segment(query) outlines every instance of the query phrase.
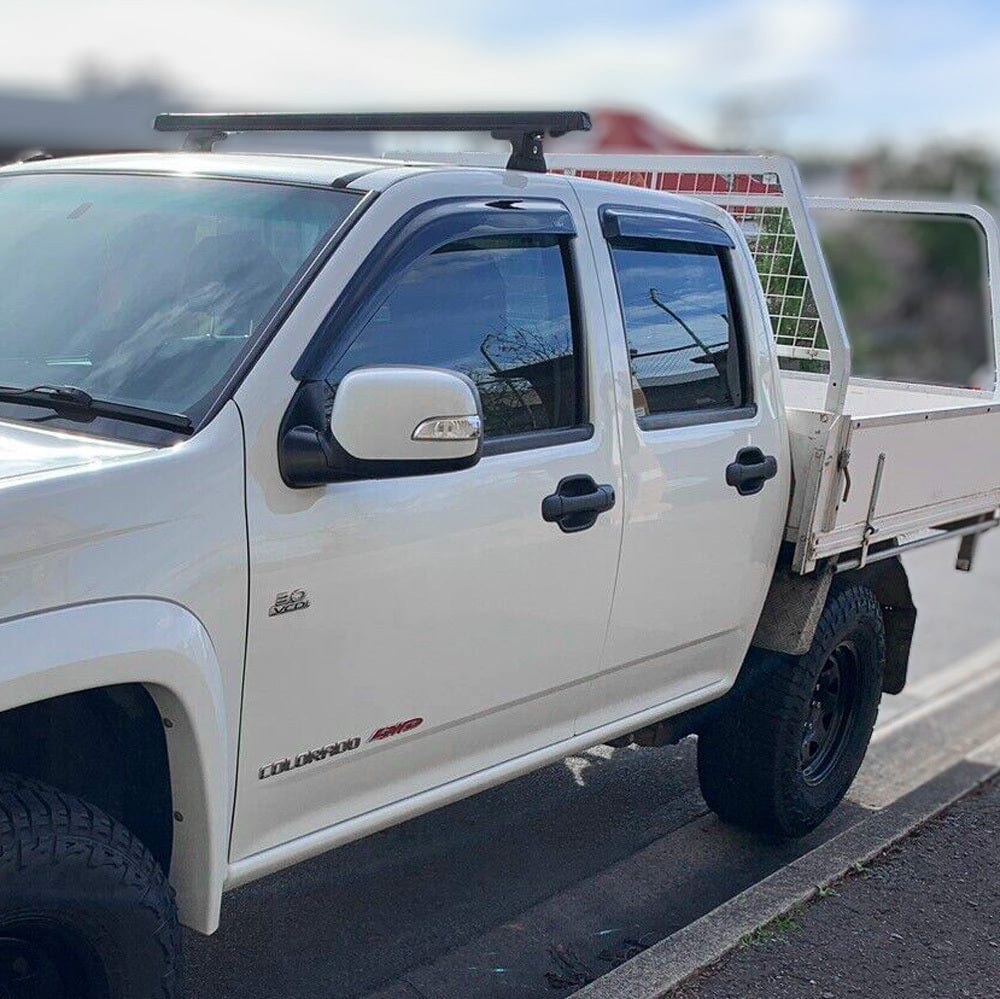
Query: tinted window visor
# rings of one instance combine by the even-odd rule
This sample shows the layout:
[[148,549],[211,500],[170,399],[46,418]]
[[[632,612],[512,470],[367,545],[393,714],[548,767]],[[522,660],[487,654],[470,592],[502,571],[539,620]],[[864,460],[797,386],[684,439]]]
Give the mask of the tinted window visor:
[[409,266],[425,255],[458,240],[520,235],[569,237],[576,236],[571,214],[560,202],[528,199],[478,201],[459,199],[447,199],[418,207],[390,228],[360,265],[292,372],[299,381],[308,381],[325,378],[332,362],[378,309],[384,296]]
[[11,398],[0,401],[1,417],[134,438],[139,431],[128,423],[128,408],[185,416],[195,425],[208,412],[227,380],[263,330],[272,311],[315,254],[358,203],[358,195],[346,191],[195,177],[50,173],[0,177],[0,384],[8,387],[69,386],[100,402],[87,413],[72,407],[23,406]]
[[607,207],[601,211],[601,221],[604,234],[609,240],[636,238],[658,240],[687,241],[730,248],[734,248],[733,240],[720,225],[707,219],[683,213],[670,213],[622,209]]

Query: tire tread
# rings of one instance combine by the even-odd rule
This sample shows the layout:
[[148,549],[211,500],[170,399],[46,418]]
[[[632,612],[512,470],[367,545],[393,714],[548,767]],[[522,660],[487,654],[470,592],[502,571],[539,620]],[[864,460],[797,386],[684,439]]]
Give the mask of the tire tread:
[[163,971],[158,990],[147,999],[175,999],[180,981],[179,962],[181,938],[174,891],[162,869],[145,845],[126,827],[97,808],[44,783],[12,774],[0,774],[0,884],[7,870],[26,875],[37,867],[78,864],[90,871],[104,870],[103,877],[129,894],[129,903],[148,913],[149,923],[155,926],[153,936],[160,951]]
[[[795,788],[787,744],[797,720],[803,718],[813,694],[814,680],[829,647],[859,622],[869,622],[874,630],[879,689],[885,657],[885,639],[881,611],[873,592],[861,584],[839,584],[835,581],[809,651],[799,658],[751,648],[728,705],[699,734],[698,768],[703,795],[710,808],[726,822],[778,836],[799,836],[813,829],[832,809],[821,816]],[[878,696],[873,706],[863,705],[869,714],[861,719],[858,737],[866,747],[877,715]],[[856,765],[849,777],[853,781]]]

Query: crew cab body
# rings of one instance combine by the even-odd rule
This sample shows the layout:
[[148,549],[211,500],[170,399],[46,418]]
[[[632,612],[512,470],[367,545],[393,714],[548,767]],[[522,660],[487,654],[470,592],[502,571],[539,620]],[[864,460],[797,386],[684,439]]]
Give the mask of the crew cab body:
[[[228,330],[189,337],[211,378],[186,433],[61,410],[0,406],[0,628],[6,653],[0,671],[0,712],[97,688],[139,684],[157,705],[169,767],[169,870],[184,923],[206,933],[216,929],[222,891],[565,756],[719,700],[733,687],[758,628],[780,555],[824,497],[843,491],[837,449],[810,424],[797,438],[790,430],[768,304],[744,232],[730,213],[706,200],[591,179],[494,169],[272,156],[183,153],[50,161],[0,169],[0,192],[21,182],[93,185],[97,216],[101,185],[125,178],[187,194],[205,184],[338,200],[332,223],[317,230],[274,296],[238,337]],[[326,421],[337,418],[338,387],[354,371],[412,374],[419,369],[455,372],[474,382],[483,439],[450,471],[386,457],[327,482],[297,481],[282,447],[311,399]],[[302,234],[302,213],[276,204],[244,228],[205,209],[193,242],[235,235],[276,257]],[[602,489],[602,508],[591,516],[543,516],[546,498],[590,496]],[[824,480],[806,500],[792,501],[793,458]],[[976,505],[955,516],[984,515],[996,507],[995,471]],[[166,283],[163,273],[139,268],[130,279]],[[813,550],[797,567],[807,572],[829,555]],[[83,356],[55,359],[63,370],[91,363]],[[430,410],[426,418],[473,417]]]
[[[672,702],[687,708],[730,687],[756,624],[778,550],[789,490],[788,444],[767,327],[748,256],[730,248],[733,299],[745,313],[746,376],[756,399],[726,416],[643,430],[636,421],[622,316],[600,213],[604,206],[625,204],[691,216],[689,204],[605,187],[503,172],[418,172],[386,187],[349,233],[233,398],[243,417],[247,446],[247,510],[251,583],[241,756],[233,843],[236,873],[270,867],[305,833],[316,849],[397,818],[643,724]],[[296,383],[291,373],[371,249],[404,219],[427,213],[456,220],[445,246],[468,239],[467,231],[514,232],[526,246],[484,255],[480,290],[474,253],[443,255],[426,307],[429,312],[400,333],[450,336],[448,310],[491,293],[492,265],[517,276],[545,269],[546,285],[527,289],[544,304],[533,307],[509,280],[509,323],[546,321],[562,335],[574,324],[571,373],[558,376],[579,388],[578,407],[556,421],[571,425],[492,437],[488,411],[482,458],[475,467],[449,474],[347,482],[319,490],[289,490],[275,460],[275,442]],[[567,534],[541,517],[541,503],[565,478],[582,475],[612,486],[618,501],[587,530]],[[725,468],[746,445],[779,456],[780,475],[756,496],[743,498],[725,482]],[[359,737],[359,750],[282,778],[259,780],[259,767],[311,748]],[[431,344],[424,357],[406,341],[358,349],[350,362],[452,364]],[[277,593],[297,589],[308,593],[308,612],[267,617]],[[420,728],[373,745],[376,729],[420,717]],[[724,213],[700,208],[710,227],[729,232]],[[476,330],[459,354],[477,353],[487,331]]]

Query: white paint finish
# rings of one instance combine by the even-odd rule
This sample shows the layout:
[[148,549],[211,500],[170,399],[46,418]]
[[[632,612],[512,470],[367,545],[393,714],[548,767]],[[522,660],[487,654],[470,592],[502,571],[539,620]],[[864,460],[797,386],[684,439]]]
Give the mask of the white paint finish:
[[[175,797],[184,813],[173,874],[186,923],[209,932],[216,924],[228,831],[231,835],[229,887],[721,695],[731,685],[759,615],[789,507],[790,454],[782,390],[761,291],[742,237],[723,210],[697,201],[621,186],[489,170],[387,168],[366,175],[364,186],[383,191],[300,301],[230,404],[195,438],[165,450],[102,442],[74,434],[0,424],[0,560],[0,623],[9,653],[0,667],[0,709],[102,682],[143,682],[174,725],[169,738]],[[296,386],[289,372],[358,263],[391,223],[417,204],[456,195],[561,199],[575,215],[593,438],[543,449],[489,457],[464,472],[291,491],[279,481],[276,456],[277,427]],[[635,424],[623,332],[608,254],[595,220],[598,205],[613,202],[696,212],[729,228],[738,246],[737,282],[748,322],[757,414],[748,420],[645,432]],[[846,397],[858,406],[853,419],[824,420],[830,385],[786,380],[799,482],[792,526],[821,528],[829,545],[856,544],[857,515],[877,452],[889,454],[879,526],[889,533],[928,513],[957,515],[999,501],[996,417],[969,409],[983,397],[854,381]],[[300,157],[204,157],[184,154],[32,164],[21,169],[196,173],[300,183],[325,183],[346,169],[344,162]],[[584,473],[615,486],[619,503],[589,531],[569,536],[541,520],[540,503],[564,475]],[[399,739],[369,745],[261,782],[256,771],[271,761],[419,716],[425,723]],[[751,443],[778,458],[780,474],[755,497],[741,497],[724,483],[725,465]],[[838,511],[837,434],[851,424],[856,495]],[[272,618],[266,613],[279,592],[307,589],[310,608]],[[248,587],[250,644],[241,724]],[[413,411],[404,422],[451,414]]]
[[[75,438],[80,460],[72,461],[73,436],[40,429],[13,433],[7,425],[0,426],[0,438],[18,442],[24,466],[39,467],[58,450],[65,468],[0,480],[4,516],[0,520],[0,558],[6,570],[0,576],[0,630],[6,647],[25,620],[50,620],[36,652],[48,662],[46,683],[22,683],[16,670],[0,682],[0,710],[35,696],[49,696],[79,685],[80,636],[66,622],[42,613],[79,604],[111,607],[111,602],[149,596],[183,609],[204,631],[218,680],[208,676],[209,664],[202,661],[203,683],[215,689],[221,683],[222,731],[204,730],[200,712],[198,739],[212,739],[224,765],[224,779],[182,768],[173,774],[180,787],[203,780],[211,789],[211,813],[230,815],[238,733],[246,615],[247,573],[241,423],[232,402],[198,436],[167,449],[106,446],[85,437]],[[94,661],[99,657],[99,635],[117,682],[145,680],[139,657],[121,656],[116,643],[124,636],[138,642],[139,631],[130,631],[111,612],[90,618]],[[225,861],[226,830],[189,851],[173,873],[180,885],[202,881],[211,887],[219,880],[209,874]],[[188,891],[181,914],[185,921],[199,928],[212,927],[218,900]],[[187,700],[179,666],[175,684],[170,679],[171,668],[162,665],[157,676],[165,697]],[[145,643],[151,655],[172,637],[165,629],[173,618],[160,615],[161,625],[145,627]],[[209,820],[196,800],[189,816],[195,829]],[[101,683],[101,670],[87,674],[92,686]]]
[[[592,258],[584,240],[576,254],[583,290],[593,437],[588,440],[485,458],[472,469],[443,475],[340,483],[308,490],[292,491],[279,480],[275,452],[278,425],[295,386],[287,375],[352,269],[390,224],[413,207],[443,197],[558,197],[577,211],[564,179],[479,171],[466,176],[459,190],[447,175],[431,173],[394,185],[364,215],[237,394],[247,427],[251,579],[250,629],[233,855],[234,861],[550,746],[572,736],[586,681],[597,672],[613,592],[621,529],[621,503],[585,532],[567,535],[541,518],[540,503],[566,475],[585,474],[620,489],[613,388]],[[362,748],[262,781],[258,768],[304,750],[355,737],[367,740],[377,727],[422,716],[423,726],[403,737]],[[276,592],[305,588],[311,607],[301,612],[268,618]]]
[[[733,235],[737,292],[743,304],[757,414],[749,419],[643,432],[635,420],[625,338],[609,252],[598,224],[598,208],[609,201],[608,185],[580,185],[577,190],[590,226],[597,268],[605,294],[605,316],[617,390],[618,418],[622,439],[626,520],[613,614],[602,658],[603,675],[591,685],[588,712],[579,723],[584,729],[713,684],[732,684],[758,619],[775,562],[790,498],[790,460],[780,390],[764,303],[742,235],[724,211],[691,201],[685,207],[724,226]],[[725,483],[725,469],[743,446],[757,446],[778,459],[779,474],[755,496],[742,497]],[[627,202],[661,208],[675,199],[654,193],[629,189]]]
[[349,190],[380,192],[405,179],[428,174],[446,174],[442,187],[467,186],[467,182],[478,174],[488,174],[509,190],[521,187],[525,175],[512,173],[499,169],[480,169],[458,168],[415,158],[405,161],[377,158],[226,152],[221,144],[215,152],[145,152],[69,157],[0,166],[0,176],[31,173],[106,173],[204,177],[313,186],[328,188],[340,178],[350,178]]
[[[399,169],[399,164],[388,164],[383,161],[327,157],[254,154],[231,154],[184,152],[138,153],[69,157],[11,165],[0,168],[0,176],[22,173],[52,173],[83,172],[157,174],[180,176],[201,176],[329,187],[336,178],[372,170],[366,177],[375,177],[387,167]],[[351,185],[354,190],[377,190],[360,179]]]
[[175,824],[171,878],[186,925],[207,934],[216,930],[226,863],[230,814],[230,737],[227,730],[225,678],[208,632],[190,611],[161,599],[116,599],[72,606],[19,618],[0,625],[5,654],[0,664],[0,695],[4,709],[60,695],[118,683],[144,683],[171,726],[166,732],[173,787],[173,807],[185,820]]
[[[844,411],[849,417],[890,416],[929,412],[960,407],[986,406],[992,403],[992,394],[972,389],[854,378],[848,388]],[[822,413],[826,384],[825,376],[782,370],[780,379],[787,408]]]
[[[963,518],[993,512],[1000,504],[1000,486],[995,469],[1000,468],[1000,403],[995,403],[990,393],[943,387],[856,380],[849,386],[846,416],[834,418],[818,409],[822,384],[814,376],[782,372],[783,391],[790,406],[789,423],[798,484],[787,536],[799,542],[800,566],[808,571],[815,560],[858,548],[863,539],[879,456],[885,454],[884,470],[875,507],[873,541],[881,541]],[[846,480],[836,461],[842,449],[849,450],[850,489],[845,500]]]
[[[783,205],[790,214],[830,350],[830,375],[785,377],[795,427],[807,427],[807,439],[794,442],[797,487],[788,534],[796,545],[792,564],[797,571],[811,571],[817,558],[856,548],[860,542],[857,511],[844,514],[837,502],[847,483],[837,466],[841,446],[842,416],[853,418],[852,428],[866,435],[859,442],[869,498],[874,465],[868,458],[890,448],[902,470],[888,488],[893,495],[880,519],[878,540],[994,508],[1000,496],[979,477],[955,467],[964,463],[994,469],[994,444],[988,440],[969,447],[970,437],[993,433],[980,414],[962,413],[963,431],[941,429],[926,438],[912,421],[927,416],[930,421],[956,407],[971,408],[1000,400],[994,393],[974,393],[946,388],[909,386],[850,378],[850,347],[808,208],[895,215],[964,218],[978,227],[985,236],[987,284],[985,296],[990,312],[994,359],[1000,350],[1000,230],[994,217],[978,206],[954,203],[828,199],[804,199],[795,165],[782,157],[713,156],[699,157],[554,155],[548,158],[550,169],[577,171],[610,171],[643,178],[651,186],[674,185],[679,177],[690,178],[695,189],[699,179],[718,178],[713,191],[697,196],[738,212],[745,206]],[[781,195],[729,193],[729,177],[771,174],[780,181]],[[946,455],[920,447],[933,444],[932,437],[952,450]],[[818,418],[827,417],[827,427],[819,426],[803,410]],[[576,188],[583,194],[593,182],[583,181]],[[633,202],[633,187],[622,199]],[[851,502],[861,502],[852,488]],[[857,456],[852,454],[852,480]],[[920,477],[936,479],[931,486]]]
[[1000,409],[999,405],[988,413],[964,413],[960,410],[937,414],[935,418],[895,423],[880,422],[870,427],[865,420],[854,420],[850,440],[852,489],[848,500],[840,504],[833,529],[863,525],[867,514],[879,453],[887,455],[875,510],[874,524],[909,511],[917,512],[923,526],[930,526],[958,501],[968,500],[985,512],[995,509],[1000,502]]
[[141,446],[102,440],[65,432],[56,432],[12,422],[0,422],[0,483],[23,476],[49,472],[61,472],[74,467],[89,466],[96,469],[101,463],[142,454],[150,449]]
[[323,853],[327,851],[510,780],[638,729],[667,715],[681,712],[725,693],[726,685],[720,684],[712,688],[694,691],[665,705],[659,704],[601,727],[587,730],[573,737],[519,756],[514,756],[484,770],[472,771],[456,779],[386,806],[360,814],[234,862],[230,866],[225,888],[229,890]]
[[416,430],[431,421],[450,418],[478,418],[479,408],[474,385],[467,379],[453,372],[425,367],[399,366],[381,366],[352,370],[340,381],[334,401],[330,422],[333,436],[347,452],[356,458],[368,460],[415,460],[461,458],[475,455],[479,438],[468,440],[440,439],[415,439]]
[[[827,413],[788,408],[786,412],[793,480],[794,485],[786,525],[786,538],[794,542],[799,538],[801,529],[808,538],[809,518],[814,516],[814,510],[828,507],[827,495],[840,483],[835,462],[849,431],[845,417],[834,417]],[[803,517],[808,518],[803,528]]]

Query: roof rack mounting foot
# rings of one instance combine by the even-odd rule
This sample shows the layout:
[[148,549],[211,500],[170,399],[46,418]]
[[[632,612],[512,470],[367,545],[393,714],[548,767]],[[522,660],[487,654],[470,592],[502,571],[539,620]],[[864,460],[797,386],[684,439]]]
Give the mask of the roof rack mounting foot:
[[15,158],[15,162],[22,163],[27,163],[46,160],[54,158],[52,153],[40,148],[34,148],[21,151]]
[[182,147],[183,151],[198,152],[211,152],[217,142],[224,141],[228,137],[229,132],[216,129],[194,129],[186,134]]
[[494,139],[509,140],[511,144],[511,154],[506,165],[506,169],[511,170],[546,173],[547,167],[543,153],[543,143],[544,133],[540,131],[516,131],[496,129],[490,133]]

